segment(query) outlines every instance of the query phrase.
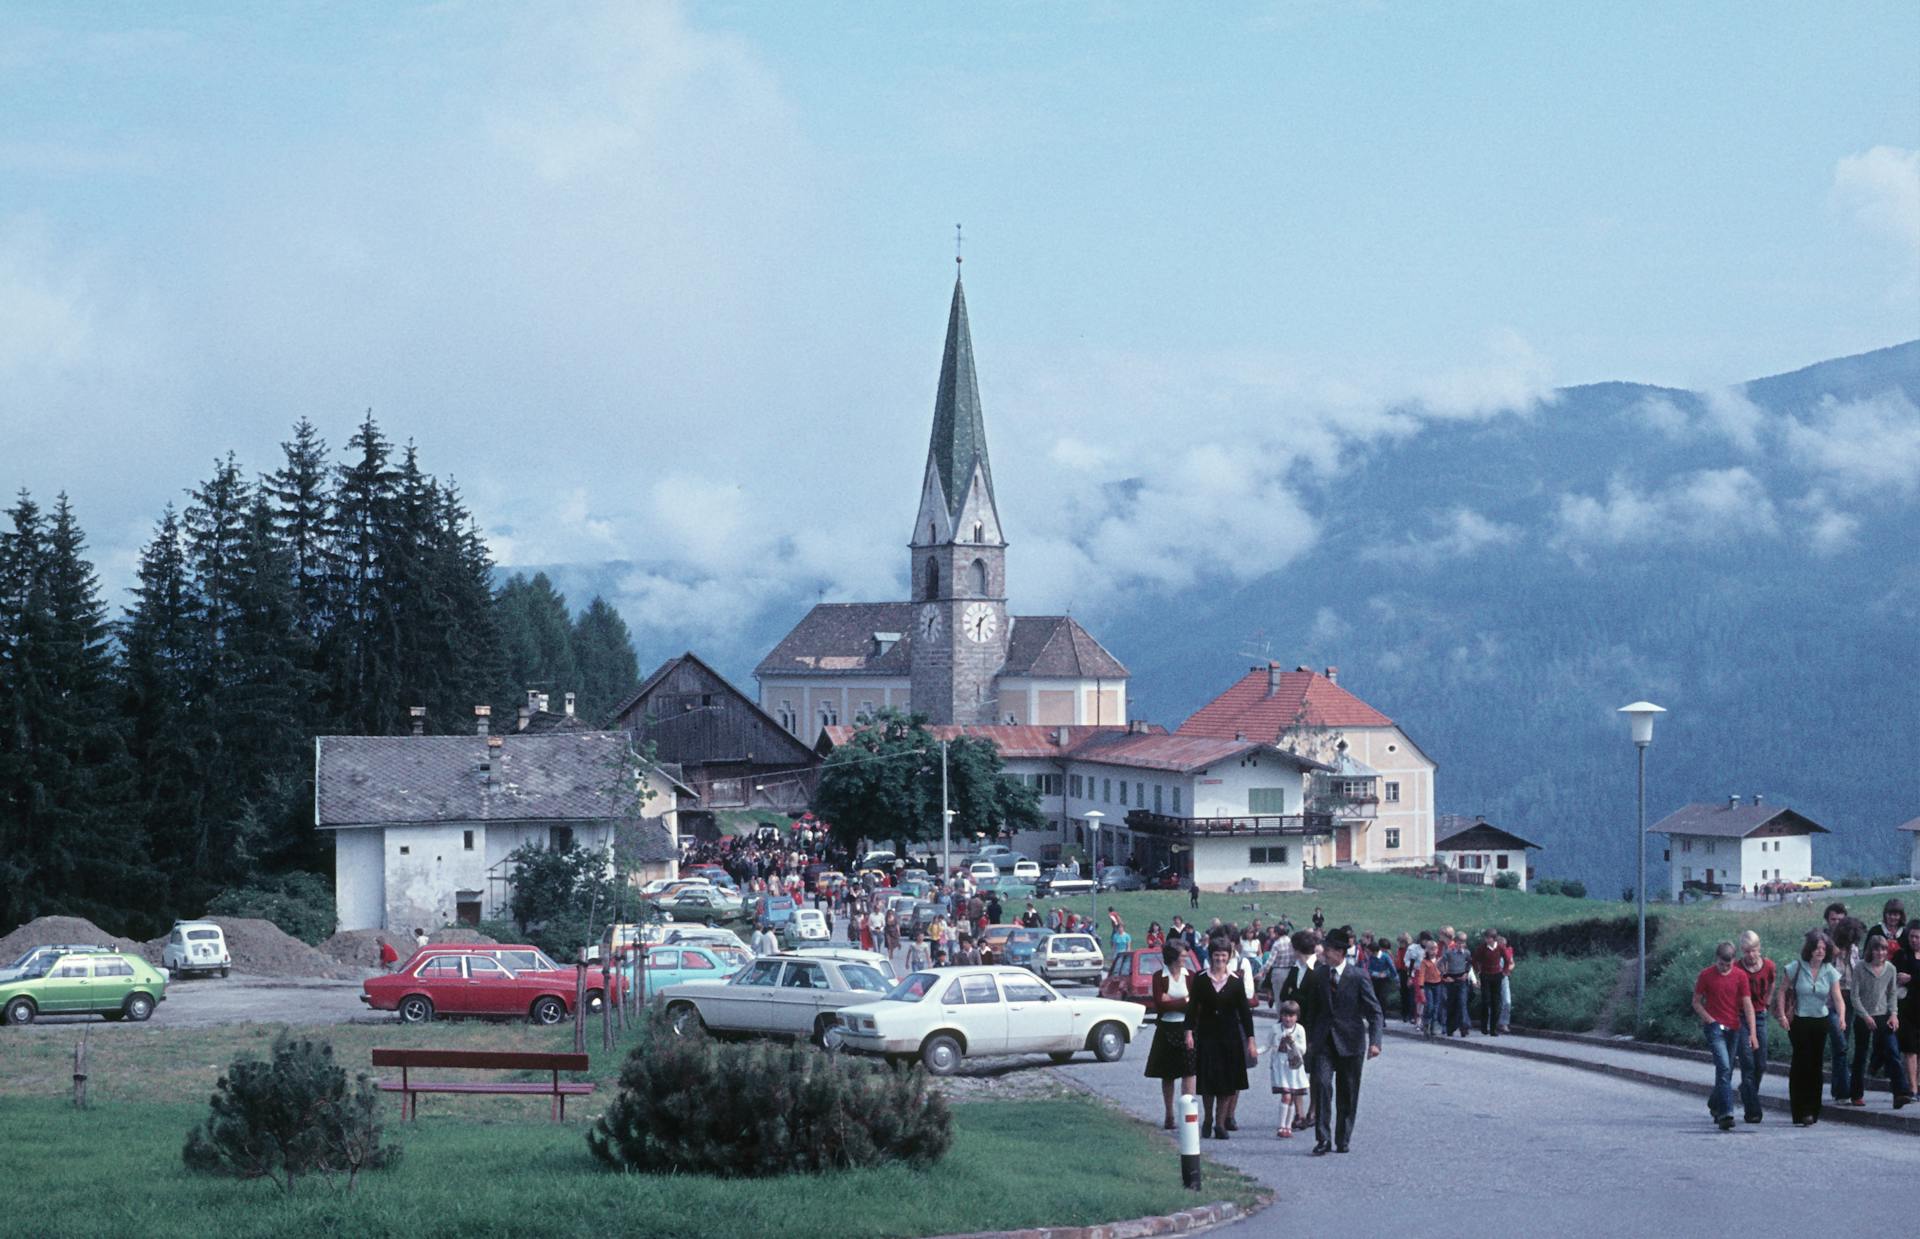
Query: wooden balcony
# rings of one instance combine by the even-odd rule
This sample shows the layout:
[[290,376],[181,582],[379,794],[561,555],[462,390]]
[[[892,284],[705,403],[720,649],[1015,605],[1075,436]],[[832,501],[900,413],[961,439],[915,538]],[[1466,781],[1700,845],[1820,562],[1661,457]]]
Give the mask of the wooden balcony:
[[1174,839],[1229,837],[1238,838],[1331,836],[1333,829],[1333,816],[1323,813],[1311,813],[1299,815],[1255,815],[1196,818],[1181,817],[1134,809],[1124,818],[1127,828],[1139,832]]

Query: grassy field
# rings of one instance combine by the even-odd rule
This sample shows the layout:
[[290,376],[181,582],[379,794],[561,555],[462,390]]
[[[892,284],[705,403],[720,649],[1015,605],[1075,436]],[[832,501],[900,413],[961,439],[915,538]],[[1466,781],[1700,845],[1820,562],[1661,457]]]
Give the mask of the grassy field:
[[[983,1100],[957,1104],[954,1148],[930,1171],[892,1169],[757,1181],[615,1173],[591,1159],[583,1135],[609,1096],[625,1047],[605,1055],[588,1039],[599,1092],[570,1106],[567,1124],[547,1123],[545,1101],[520,1098],[427,1097],[420,1122],[391,1125],[406,1149],[397,1169],[364,1178],[352,1195],[318,1180],[286,1197],[275,1186],[190,1175],[180,1163],[184,1134],[206,1115],[205,1099],[236,1052],[266,1054],[277,1026],[177,1029],[152,1024],[140,1029],[94,1027],[89,1037],[92,1107],[78,1112],[65,1100],[78,1026],[0,1037],[0,1201],[14,1218],[31,1216],[35,1235],[264,1236],[586,1236],[886,1236],[1089,1223],[1172,1211],[1194,1202],[1179,1186],[1177,1163],[1161,1134],[1090,1100]],[[340,1025],[290,1030],[331,1042],[344,1067],[367,1070],[372,1046],[429,1045],[448,1048],[570,1049],[572,1031],[517,1024],[442,1023],[426,1027]],[[1258,1185],[1223,1167],[1211,1168],[1205,1198],[1253,1204]]]

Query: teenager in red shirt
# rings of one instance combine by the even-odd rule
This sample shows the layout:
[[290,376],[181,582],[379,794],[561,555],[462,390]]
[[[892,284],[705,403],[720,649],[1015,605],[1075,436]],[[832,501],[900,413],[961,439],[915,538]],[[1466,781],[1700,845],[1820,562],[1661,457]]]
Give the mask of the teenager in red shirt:
[[1697,977],[1691,1007],[1703,1023],[1703,1034],[1715,1062],[1715,1084],[1708,1103],[1710,1112],[1721,1131],[1731,1131],[1735,1122],[1732,1112],[1734,1068],[1740,1040],[1752,1048],[1758,1047],[1749,973],[1734,966],[1737,952],[1731,941],[1717,944],[1715,962],[1702,970]]

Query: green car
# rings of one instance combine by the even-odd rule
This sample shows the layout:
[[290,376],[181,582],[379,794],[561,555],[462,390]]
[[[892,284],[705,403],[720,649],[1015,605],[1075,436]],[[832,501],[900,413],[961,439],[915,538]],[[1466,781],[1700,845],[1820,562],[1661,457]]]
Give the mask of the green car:
[[0,982],[0,1023],[29,1024],[39,1015],[98,1014],[113,1022],[123,1018],[144,1022],[165,997],[166,976],[137,956],[113,953],[69,953],[45,956],[31,964],[22,975]]

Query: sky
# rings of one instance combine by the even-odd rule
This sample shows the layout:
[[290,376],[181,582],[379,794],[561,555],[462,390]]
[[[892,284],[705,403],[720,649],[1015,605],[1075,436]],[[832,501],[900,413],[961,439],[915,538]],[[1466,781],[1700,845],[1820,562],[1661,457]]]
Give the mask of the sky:
[[1161,594],[1283,566],[1318,536],[1296,471],[1334,471],[1345,453],[1429,422],[1540,407],[1556,386],[1618,378],[1705,390],[1920,336],[1920,5],[1252,3],[1201,10],[1125,4],[450,4],[6,4],[0,24],[0,487],[71,495],[116,604],[156,518],[228,452],[265,472],[298,417],[341,447],[365,411],[463,489],[504,565],[624,560],[616,602],[639,632],[696,622],[723,632],[797,595],[877,599],[899,595],[962,223],[969,308],[1019,610],[1109,605],[1141,586]]

